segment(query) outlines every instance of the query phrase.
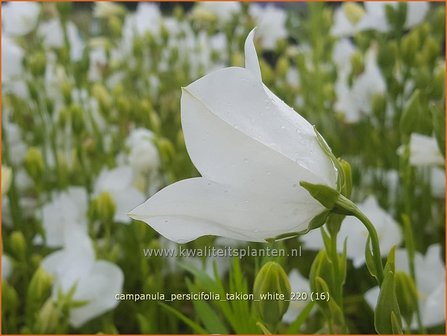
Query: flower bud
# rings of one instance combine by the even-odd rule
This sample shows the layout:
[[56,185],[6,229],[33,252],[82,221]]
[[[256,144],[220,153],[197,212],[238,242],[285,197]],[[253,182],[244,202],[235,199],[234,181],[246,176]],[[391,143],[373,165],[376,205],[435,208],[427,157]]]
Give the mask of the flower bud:
[[25,168],[28,174],[32,177],[35,182],[39,180],[41,177],[44,171],[44,163],[41,151],[36,147],[30,147],[28,151],[25,156],[24,161]]
[[50,296],[52,287],[52,277],[47,273],[46,273],[42,267],[39,267],[34,274],[31,280],[27,290],[26,301],[26,309],[28,314],[32,315],[39,310],[40,307],[49,296]]
[[364,15],[365,11],[362,6],[361,6],[357,3],[353,2],[343,3],[343,11],[345,15],[352,24],[357,24]]
[[171,141],[165,138],[158,138],[154,140],[159,150],[160,155],[165,159],[163,160],[168,160],[171,158],[175,157],[176,153],[175,149]]
[[401,272],[396,272],[395,276],[396,286],[396,294],[399,307],[402,317],[406,320],[407,325],[411,325],[414,314],[417,310],[418,304],[417,290],[413,280],[408,274]]
[[117,17],[113,16],[108,18],[108,22],[109,30],[112,36],[116,38],[118,38],[121,36],[122,28],[122,21]]
[[443,65],[438,67],[435,71],[435,76],[433,80],[432,87],[431,95],[434,100],[438,100],[442,99],[445,89],[445,78],[446,80],[445,73],[445,66]]
[[434,66],[438,57],[440,54],[440,49],[439,44],[437,40],[430,36],[426,40],[424,44],[422,49],[424,53],[424,57],[426,64],[427,62],[430,66]]
[[404,62],[411,66],[412,65],[414,64],[416,54],[419,49],[420,45],[419,35],[417,32],[413,31],[403,37],[401,41],[402,59],[403,57]]
[[79,134],[83,131],[84,127],[84,114],[82,108],[78,105],[72,105],[70,109],[71,114],[72,128],[75,134]]
[[63,97],[64,97],[64,101],[66,105],[70,105],[72,100],[72,86],[70,82],[68,80],[64,80],[61,85],[61,89]]
[[116,209],[116,205],[109,192],[103,192],[93,200],[92,199],[91,210],[92,219],[97,219],[104,223],[107,223],[112,221],[114,217]]
[[25,260],[26,258],[26,241],[24,236],[22,232],[18,231],[13,231],[10,237],[10,245],[14,256],[19,260]]
[[363,55],[359,52],[357,51],[352,54],[351,59],[352,74],[355,78],[356,77],[361,74],[364,70],[364,64]]
[[2,284],[2,313],[6,314],[10,312],[15,312],[18,307],[19,302],[18,295],[16,291],[12,286],[8,284],[8,282],[3,279]]
[[51,333],[55,333],[58,326],[61,322],[59,317],[63,314],[58,308],[55,302],[50,298],[45,302],[45,303],[38,313],[36,325],[38,332],[45,334]]
[[412,95],[408,103],[404,109],[400,122],[400,128],[401,132],[407,135],[415,131],[420,121],[421,115],[420,93],[418,89]]
[[46,64],[46,57],[44,53],[39,51],[30,56],[28,60],[28,65],[31,72],[34,77],[40,77],[44,76],[45,72]]
[[260,301],[255,301],[255,308],[262,320],[268,324],[274,325],[277,324],[288,309],[291,289],[287,275],[281,266],[275,262],[267,262],[260,270],[257,275],[254,283],[253,292],[255,299]]
[[384,69],[390,69],[394,66],[396,59],[398,59],[397,55],[398,51],[398,46],[396,41],[390,41],[387,43],[380,44],[380,47],[378,51],[378,56],[377,61],[380,67]]
[[96,83],[93,87],[92,91],[93,97],[97,100],[99,105],[102,112],[106,112],[110,105],[110,98],[109,94],[106,89],[102,84]]
[[384,279],[380,287],[380,291],[374,316],[375,328],[378,333],[383,334],[403,333],[401,331],[402,326],[398,301],[396,295],[395,261],[395,246],[390,251],[384,271]]
[[231,62],[230,62],[232,66],[243,67],[244,65],[244,57],[241,53],[237,52],[231,55]]
[[289,67],[290,67],[288,59],[285,57],[280,57],[276,65],[276,70],[277,76],[279,76],[281,78],[285,78],[287,74]]

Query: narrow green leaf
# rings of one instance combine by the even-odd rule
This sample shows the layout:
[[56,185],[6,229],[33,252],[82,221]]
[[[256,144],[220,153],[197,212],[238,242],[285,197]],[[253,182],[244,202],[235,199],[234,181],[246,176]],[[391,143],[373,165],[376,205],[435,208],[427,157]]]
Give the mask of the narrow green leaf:
[[160,305],[169,312],[176,316],[179,319],[189,326],[194,332],[194,333],[201,334],[208,334],[210,333],[195,322],[186,316],[182,313],[166,304],[162,302],[158,302],[159,306]]

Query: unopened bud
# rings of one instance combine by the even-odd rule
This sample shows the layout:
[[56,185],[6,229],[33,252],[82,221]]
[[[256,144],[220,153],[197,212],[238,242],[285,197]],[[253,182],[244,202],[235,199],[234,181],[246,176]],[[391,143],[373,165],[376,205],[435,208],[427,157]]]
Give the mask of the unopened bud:
[[253,289],[253,292],[255,299],[260,301],[255,301],[255,308],[262,320],[268,324],[273,325],[277,324],[288,309],[290,297],[291,289],[288,277],[282,267],[277,262],[267,262],[260,270],[256,276]]
[[13,231],[10,237],[10,246],[14,256],[19,260],[25,260],[26,258],[26,241],[24,236],[22,232],[18,231]]
[[353,2],[343,3],[343,11],[345,15],[352,24],[357,24],[364,15],[365,11],[362,6],[361,6],[357,3]]
[[33,179],[36,182],[40,179],[44,171],[44,163],[42,154],[39,148],[35,147],[30,147],[28,151],[25,156],[24,161],[25,168],[27,172]]
[[97,219],[104,223],[107,223],[112,221],[114,217],[116,209],[116,204],[109,192],[103,192],[92,201],[92,216]]
[[418,301],[417,290],[413,280],[408,274],[401,272],[396,272],[395,276],[396,286],[396,293],[397,299],[399,306],[400,312],[402,316],[406,321],[407,325],[411,325],[414,314],[417,310],[418,306]]

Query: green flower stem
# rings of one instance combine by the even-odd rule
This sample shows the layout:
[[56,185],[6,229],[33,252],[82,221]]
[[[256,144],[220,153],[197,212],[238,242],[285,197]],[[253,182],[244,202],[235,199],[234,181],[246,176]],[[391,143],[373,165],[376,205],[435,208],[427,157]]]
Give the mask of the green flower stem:
[[372,223],[367,217],[352,201],[341,195],[340,195],[336,203],[336,207],[343,213],[345,214],[354,216],[360,220],[366,228],[370,236],[375,267],[377,274],[377,280],[380,287],[384,278],[383,267],[379,243],[378,235]]
[[334,294],[334,298],[341,308],[343,307],[342,302],[343,295],[342,294],[342,284],[338,283],[340,279],[339,259],[337,249],[337,232],[331,232],[330,235],[332,241],[331,244],[331,251],[327,251],[332,261],[333,275],[334,279],[336,279],[337,285],[335,288],[336,292],[332,294]]

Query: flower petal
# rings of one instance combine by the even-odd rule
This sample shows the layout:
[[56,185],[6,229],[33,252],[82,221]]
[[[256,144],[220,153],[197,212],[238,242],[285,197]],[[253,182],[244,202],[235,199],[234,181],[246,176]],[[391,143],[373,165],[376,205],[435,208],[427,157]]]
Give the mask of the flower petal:
[[132,211],[130,217],[147,223],[166,238],[179,243],[184,243],[205,235],[216,235],[239,240],[263,242],[267,238],[271,238],[283,233],[299,231],[307,228],[308,222],[322,207],[318,204],[311,204],[291,202],[278,202],[266,195],[259,196],[245,191],[213,182],[203,178],[192,178],[175,183],[165,188],[156,194],[143,204]]
[[256,29],[255,27],[249,34],[246,39],[244,48],[245,56],[245,68],[251,72],[255,78],[259,79],[259,81],[262,81],[261,71],[254,43],[254,37]]
[[116,306],[119,302],[115,299],[115,295],[121,293],[124,279],[124,275],[120,268],[110,262],[102,261],[96,261],[90,272],[78,282],[73,299],[79,301],[90,301],[86,304],[78,308],[71,309],[70,314],[70,324],[74,327],[79,327],[89,320],[100,315]]
[[289,180],[289,186],[301,180],[335,186],[335,169],[318,144],[314,130],[308,122],[273,94],[246,69],[233,67],[214,72],[196,81],[184,89],[182,96],[182,123],[188,152],[195,165],[203,176],[215,181],[227,184],[240,183],[255,175],[264,177],[255,181],[262,184],[269,174],[276,178],[287,172],[282,178]]

